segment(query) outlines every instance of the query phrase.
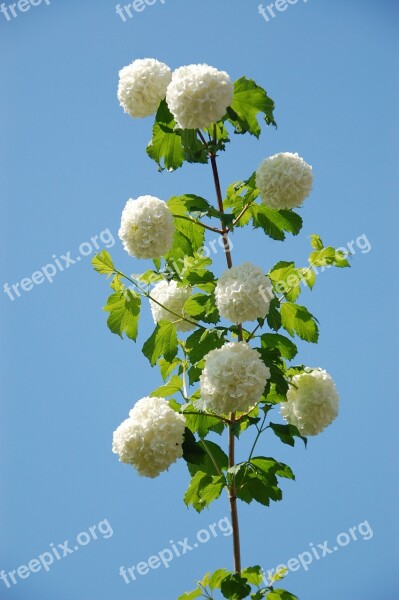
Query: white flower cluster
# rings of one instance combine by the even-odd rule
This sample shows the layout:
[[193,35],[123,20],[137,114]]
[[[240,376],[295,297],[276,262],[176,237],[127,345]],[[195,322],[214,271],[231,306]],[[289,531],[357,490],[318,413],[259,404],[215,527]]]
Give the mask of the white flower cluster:
[[219,280],[215,289],[216,304],[221,316],[235,323],[242,323],[246,321],[252,321],[258,318],[263,318],[269,313],[269,306],[273,296],[272,286],[270,281],[260,268],[249,262],[246,262],[239,266],[233,267],[224,271]]
[[123,244],[124,249],[132,256],[139,258],[157,258],[167,253],[170,249],[172,245],[174,232],[174,225],[173,216],[165,202],[155,197],[146,195],[135,199],[128,200],[122,212],[121,225],[118,234]]
[[166,98],[168,106],[174,117],[179,128],[186,129],[203,129],[222,118],[226,113],[226,109],[231,103],[233,96],[234,88],[229,76],[226,72],[218,70],[205,64],[182,66],[173,72],[172,79],[167,89]]
[[[185,302],[192,294],[192,289],[188,286],[178,286],[176,281],[173,280],[168,282],[164,280],[157,284],[150,293],[151,297],[158,301],[162,306],[150,299],[150,304],[153,317],[155,324],[162,320],[166,320],[175,323],[176,330],[186,332],[195,329],[195,326],[189,322],[180,320],[176,315],[182,315]],[[173,311],[174,314],[168,311]]]
[[268,367],[263,363],[258,352],[250,347],[246,342],[240,342],[234,343],[230,342],[225,344],[222,348],[210,351],[205,358],[205,366],[200,379],[200,390],[204,408],[219,414],[227,414],[233,412],[244,412],[259,402],[270,374]]
[[161,100],[165,98],[167,87],[171,80],[172,76],[170,68],[165,64],[153,59],[145,58],[147,59],[138,59],[129,65],[121,69],[119,74],[118,98],[121,105],[127,113],[136,118],[145,117],[154,114],[158,108]]
[[330,425],[338,415],[339,397],[333,380],[327,372],[321,369],[309,369],[306,373],[302,373],[293,377],[287,396],[287,402],[281,403],[281,411],[282,415],[287,422],[297,427],[301,434],[305,436],[312,436],[321,433],[323,429]]
[[299,207],[309,195],[312,189],[313,179],[312,167],[308,164],[296,153],[280,153],[265,159],[258,168],[256,175],[256,185],[259,190],[263,203],[267,206],[273,209],[291,209],[295,207]]
[[182,445],[184,440],[185,418],[171,409],[164,398],[152,397],[147,397],[138,401],[129,414],[129,418],[118,427],[113,436],[113,452],[119,456],[121,462],[133,465],[140,475],[152,478],[156,477],[183,455]]

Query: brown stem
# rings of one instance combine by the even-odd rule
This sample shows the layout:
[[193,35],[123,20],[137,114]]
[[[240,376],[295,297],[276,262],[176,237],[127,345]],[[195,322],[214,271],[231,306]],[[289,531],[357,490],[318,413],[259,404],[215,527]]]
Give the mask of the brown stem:
[[[233,481],[228,490],[229,496],[231,518],[233,534],[234,569],[237,574],[241,574],[241,557],[240,540],[239,525],[237,505],[237,496],[234,478],[233,476]],[[210,157],[219,211],[222,215],[224,214],[223,199],[215,153],[211,153]],[[236,421],[235,413],[231,413],[231,423],[229,429],[229,469],[235,465],[235,446],[234,425]],[[228,269],[233,267],[228,231],[221,220],[224,248]],[[242,324],[238,324],[238,336],[239,342],[243,340]]]

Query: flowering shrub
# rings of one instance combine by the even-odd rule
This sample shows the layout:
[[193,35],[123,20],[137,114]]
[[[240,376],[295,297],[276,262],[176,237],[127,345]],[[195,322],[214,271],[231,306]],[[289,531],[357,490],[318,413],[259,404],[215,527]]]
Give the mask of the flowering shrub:
[[[132,464],[140,475],[156,477],[180,457],[187,463],[190,481],[183,501],[199,512],[227,491],[232,519],[234,563],[233,571],[222,569],[206,574],[194,591],[183,594],[178,600],[213,599],[296,600],[296,596],[274,585],[285,576],[280,572],[265,582],[260,566],[242,568],[237,503],[257,502],[265,506],[282,499],[280,478],[295,479],[290,467],[276,459],[254,454],[265,431],[291,446],[308,435],[318,435],[338,414],[338,396],[332,378],[324,371],[293,363],[298,353],[297,339],[316,344],[319,336],[318,321],[298,300],[304,285],[314,288],[316,267],[349,267],[348,261],[333,246],[325,246],[317,234],[310,237],[312,249],[305,267],[286,261],[268,265],[266,244],[261,267],[250,263],[234,266],[229,234],[249,225],[273,240],[283,241],[287,235],[298,235],[302,227],[302,217],[291,209],[299,207],[312,190],[313,169],[296,154],[284,153],[268,158],[248,178],[233,182],[224,195],[220,183],[217,157],[230,143],[230,134],[261,136],[260,115],[267,126],[274,125],[274,103],[265,90],[252,80],[242,77],[232,84],[228,75],[204,64],[178,68],[171,76],[167,66],[149,58],[122,69],[118,98],[133,117],[157,112],[147,153],[160,170],[174,171],[185,163],[210,165],[216,202],[191,193],[172,197],[165,203],[151,195],[128,201],[123,211],[119,235],[127,252],[135,258],[153,258],[153,266],[140,275],[126,275],[116,267],[110,255],[104,250],[93,259],[94,269],[110,278],[112,292],[105,307],[111,332],[137,341],[142,299],[150,302],[155,328],[141,349],[152,366],[159,366],[163,383],[138,402],[114,434],[113,449],[123,463]],[[228,268],[218,276],[212,269],[212,260],[203,255],[206,231],[219,235]],[[253,437],[252,448],[245,461],[236,463],[235,446],[243,435]],[[227,453],[208,436],[225,433],[228,438]],[[285,421],[274,423],[270,417],[278,406]]]

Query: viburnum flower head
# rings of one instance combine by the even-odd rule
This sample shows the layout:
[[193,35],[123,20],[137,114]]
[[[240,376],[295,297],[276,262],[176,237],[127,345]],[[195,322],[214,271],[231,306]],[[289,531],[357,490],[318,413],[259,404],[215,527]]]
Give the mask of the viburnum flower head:
[[165,97],[167,87],[171,80],[172,74],[170,68],[165,64],[154,59],[147,58],[143,59],[138,59],[121,69],[119,73],[118,99],[125,112],[136,118],[145,117],[154,114],[157,110],[160,103]]
[[205,358],[205,366],[200,379],[200,391],[204,408],[219,414],[227,414],[233,412],[244,412],[259,402],[267,382],[270,377],[270,370],[262,361],[258,352],[250,347],[246,342],[228,342],[222,348],[210,351]]
[[156,477],[183,455],[182,445],[184,440],[185,418],[171,409],[164,398],[154,397],[145,397],[138,401],[129,414],[129,418],[124,421],[116,430],[113,435],[113,452],[119,456],[121,462],[134,466],[140,475],[152,478]]
[[216,304],[221,316],[235,323],[242,323],[246,321],[252,321],[258,318],[264,318],[268,314],[270,303],[273,298],[272,286],[270,281],[260,268],[249,262],[246,262],[239,266],[233,267],[224,271],[219,280],[215,289],[215,294]]
[[196,64],[181,67],[173,72],[172,79],[167,89],[166,98],[168,106],[174,117],[179,128],[186,129],[203,129],[222,118],[226,113],[227,108],[232,102],[234,87],[228,74],[205,64]]
[[132,256],[139,258],[157,258],[167,253],[170,249],[172,245],[174,232],[174,227],[173,216],[165,202],[153,196],[146,195],[135,199],[129,199],[124,208],[122,213],[121,224],[118,234],[123,244],[124,249]]
[[295,207],[299,207],[309,195],[312,189],[313,179],[312,167],[308,164],[296,153],[280,153],[265,159],[259,167],[256,173],[256,185],[260,192],[261,198],[264,204],[273,209],[291,209]]
[[300,433],[305,436],[312,436],[320,433],[335,420],[338,414],[339,398],[333,379],[325,370],[319,369],[307,369],[305,373],[294,376],[287,395],[287,401],[281,404],[281,411],[282,415],[287,422],[297,427]]
[[[176,331],[190,331],[196,328],[194,324],[181,320],[175,315],[182,315],[185,302],[192,294],[192,289],[188,286],[178,286],[176,281],[173,280],[168,282],[164,280],[156,285],[151,292],[150,295],[162,305],[162,306],[150,299],[150,304],[153,318],[155,323],[164,320],[175,323]],[[174,315],[169,310],[173,311]]]

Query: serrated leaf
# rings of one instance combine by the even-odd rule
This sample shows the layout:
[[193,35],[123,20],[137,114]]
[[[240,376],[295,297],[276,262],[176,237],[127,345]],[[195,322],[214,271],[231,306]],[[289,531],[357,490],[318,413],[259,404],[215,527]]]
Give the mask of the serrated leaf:
[[[196,440],[195,437],[189,428],[185,427],[184,440],[182,445],[183,453],[183,457],[186,462],[192,465],[201,465],[205,456],[205,450],[201,446]],[[201,469],[197,468],[195,472]]]
[[290,593],[284,590],[280,589],[275,589],[267,594],[267,600],[299,600],[297,597]]
[[301,217],[296,213],[291,210],[274,210],[262,204],[253,204],[249,210],[252,216],[254,228],[262,228],[268,236],[275,240],[283,241],[285,238],[285,232],[288,232],[297,235],[301,229],[303,222]]
[[324,248],[324,245],[319,235],[315,234],[313,234],[310,236],[311,246],[316,250],[320,250]]
[[162,397],[166,398],[175,394],[181,390],[183,386],[183,381],[179,376],[175,375],[171,377],[168,383],[159,387],[150,394],[150,397]]
[[184,497],[184,501],[188,507],[192,505],[197,512],[201,512],[206,507],[219,497],[225,485],[225,479],[221,476],[211,476],[198,470],[192,479]]
[[293,338],[295,334],[304,340],[313,343],[317,343],[319,335],[318,327],[315,319],[311,313],[304,307],[290,302],[286,302],[281,305],[281,313],[282,325]]
[[288,424],[284,425],[280,424],[275,424],[270,421],[269,426],[272,430],[279,438],[283,443],[291,446],[295,446],[295,438],[300,438],[304,443],[306,448],[307,442],[307,438],[301,435],[299,431],[295,426]]
[[201,462],[188,465],[189,472],[193,477],[198,471],[213,476],[219,474],[218,470],[223,471],[227,470],[228,464],[228,458],[224,451],[215,443],[208,440],[201,440],[198,444],[204,451],[201,458]]
[[262,568],[259,566],[252,566],[254,567],[249,567],[245,569],[241,572],[241,575],[247,579],[250,584],[254,585],[259,586],[262,584],[264,576],[263,573]]
[[166,321],[160,321],[157,325],[153,333],[145,343],[142,350],[144,355],[147,357],[153,367],[157,363],[158,359],[162,356],[169,362],[173,361],[177,354],[178,348],[176,331],[173,323]]
[[211,590],[218,589],[220,589],[221,584],[224,579],[231,573],[225,569],[219,569],[213,573],[210,577],[208,583],[209,586]]
[[185,154],[182,143],[181,136],[178,130],[175,131],[176,123],[172,115],[169,110],[165,100],[163,100],[160,105],[156,115],[154,127],[153,125],[152,139],[147,147],[147,154],[158,164],[160,169],[166,168],[172,172],[183,165]]
[[269,326],[272,330],[277,331],[281,328],[282,323],[279,309],[280,307],[280,302],[277,298],[273,298],[269,306],[269,311],[267,317],[267,322]]
[[109,276],[115,273],[115,268],[110,254],[106,250],[102,250],[99,254],[95,255],[92,260],[92,264],[95,270],[101,274],[104,274]]
[[206,330],[205,333],[201,328],[189,336],[186,341],[186,349],[191,362],[194,365],[203,359],[210,350],[220,348],[224,345],[225,341],[224,335],[220,335],[217,330]]
[[262,113],[267,124],[276,126],[273,113],[274,107],[274,103],[272,99],[268,97],[267,92],[259,86],[253,80],[242,77],[234,83],[234,94],[230,110],[228,110],[228,119],[233,125],[237,133],[244,133],[248,132],[258,138],[261,132],[257,117],[259,113]]
[[180,596],[179,596],[178,600],[194,600],[202,596],[202,592],[201,589],[197,588],[196,589],[190,592],[187,592]]
[[292,360],[297,354],[298,350],[295,344],[290,340],[286,337],[280,334],[266,333],[261,336],[261,342],[263,347],[272,349],[274,348],[278,349],[281,355],[288,360]]
[[128,338],[136,341],[138,333],[138,326],[140,314],[141,302],[141,297],[137,293],[128,290],[121,292],[116,292],[109,297],[106,305],[103,310],[110,313],[107,322],[107,324],[112,333],[116,334],[122,337],[124,332]]
[[296,268],[294,262],[279,261],[270,271],[268,275],[273,284],[274,290],[279,294],[283,294],[286,299],[293,302],[298,298],[301,292],[301,285],[300,270]]
[[217,418],[199,411],[192,406],[187,406],[185,416],[187,425],[193,433],[197,432],[200,438],[204,438],[210,431],[220,434],[224,431],[224,422]]
[[199,294],[193,294],[185,303],[183,309],[183,314],[193,317],[198,321],[214,324],[218,323],[220,319],[219,313],[216,306],[214,297],[213,295]]
[[197,163],[204,164],[208,162],[209,158],[207,148],[203,144],[198,138],[197,130],[183,129],[185,130],[181,130],[181,142],[183,150],[185,160],[190,163]]
[[181,359],[177,358],[170,362],[166,360],[162,357],[159,361],[159,366],[161,375],[164,381],[165,381],[174,370],[181,365],[182,362]]
[[248,584],[246,579],[236,573],[227,576],[221,583],[221,590],[222,594],[226,599],[231,600],[241,600],[248,597],[251,592],[251,588]]

